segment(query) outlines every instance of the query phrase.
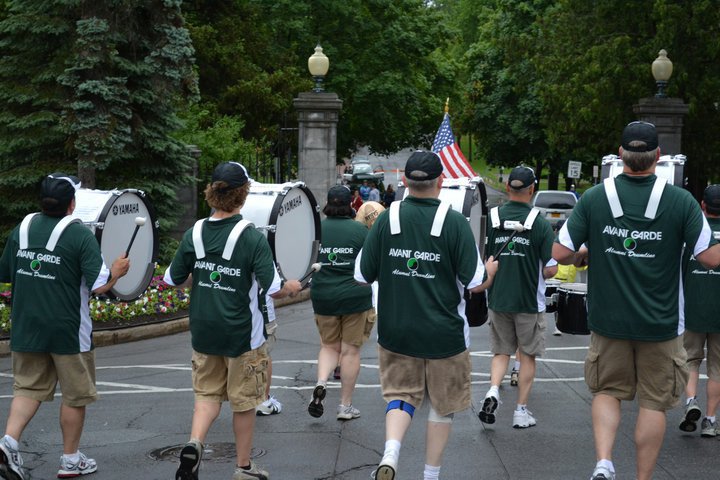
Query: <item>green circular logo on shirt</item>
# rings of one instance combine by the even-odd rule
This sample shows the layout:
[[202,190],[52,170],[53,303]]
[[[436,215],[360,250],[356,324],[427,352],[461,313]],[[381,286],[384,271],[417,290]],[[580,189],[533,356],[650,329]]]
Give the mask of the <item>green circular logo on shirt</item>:
[[40,270],[41,268],[41,262],[37,260],[33,260],[30,265],[31,270],[36,272]]
[[221,274],[219,272],[215,271],[213,271],[210,275],[210,280],[211,282],[216,283],[220,282],[221,278]]
[[507,247],[508,251],[514,251],[516,245],[514,241],[510,241],[512,242],[509,242]]
[[328,259],[329,261],[334,263],[337,259],[337,253],[333,252],[328,255]]
[[413,257],[414,258],[410,258],[407,262],[407,265],[408,269],[414,271],[418,269],[419,263],[417,259]]
[[626,238],[623,243],[623,247],[627,250],[630,251],[634,251],[637,246],[637,241],[631,238]]

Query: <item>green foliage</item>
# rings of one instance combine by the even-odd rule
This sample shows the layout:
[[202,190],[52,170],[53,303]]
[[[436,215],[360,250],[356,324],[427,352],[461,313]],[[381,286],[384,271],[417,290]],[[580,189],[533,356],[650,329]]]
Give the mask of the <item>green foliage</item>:
[[187,173],[191,160],[184,145],[169,135],[180,127],[175,111],[197,95],[197,82],[193,66],[193,48],[180,11],[180,0],[111,1],[71,0],[27,0],[10,2],[4,18],[0,17],[0,113],[0,196],[5,200],[0,215],[0,237],[6,236],[13,225],[28,211],[36,210],[37,185],[44,174],[57,170],[80,174],[85,186],[108,190],[116,188],[137,188],[145,191],[158,214],[161,232],[167,232],[176,219],[175,190],[177,186],[192,179]]

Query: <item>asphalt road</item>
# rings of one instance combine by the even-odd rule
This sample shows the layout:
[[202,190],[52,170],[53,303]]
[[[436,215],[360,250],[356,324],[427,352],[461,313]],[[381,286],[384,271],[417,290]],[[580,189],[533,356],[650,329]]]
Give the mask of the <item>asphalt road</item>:
[[[552,336],[548,327],[546,356],[538,361],[537,376],[529,406],[537,418],[538,426],[523,430],[512,429],[512,413],[517,395],[514,387],[503,385],[497,423],[489,427],[478,420],[477,411],[488,387],[490,360],[487,325],[471,329],[473,373],[473,408],[456,416],[442,471],[442,478],[459,480],[490,479],[588,479],[595,462],[590,417],[590,396],[583,381],[583,363],[589,336]],[[255,439],[256,461],[268,469],[273,479],[320,479],[367,480],[382,453],[384,442],[384,404],[379,387],[376,344],[373,338],[362,349],[362,368],[353,402],[363,414],[359,419],[342,424],[333,415],[338,399],[337,384],[330,383],[325,415],[318,420],[307,415],[307,406],[315,380],[318,339],[309,302],[278,308],[278,342],[273,353],[274,368],[272,393],[285,405],[281,414],[257,419]],[[99,470],[91,479],[173,479],[176,466],[177,447],[187,441],[193,405],[189,362],[190,358],[189,333],[179,334],[97,349],[97,383],[102,399],[89,407],[81,449],[99,462]],[[677,409],[669,413],[668,430],[654,479],[717,478],[718,440],[700,438],[699,434],[683,434],[677,429],[682,411]],[[34,480],[55,478],[62,447],[58,423],[59,399],[43,406],[22,437],[21,452]],[[226,405],[208,437],[209,452],[202,466],[200,479],[231,479],[234,462],[230,411]],[[427,406],[419,410],[402,446],[398,479],[418,479],[422,477]],[[634,478],[633,425],[637,407],[632,402],[623,406],[623,420],[616,443],[615,461],[619,479]],[[12,395],[11,360],[0,357],[0,416],[5,417]],[[701,379],[701,396],[706,382]]]

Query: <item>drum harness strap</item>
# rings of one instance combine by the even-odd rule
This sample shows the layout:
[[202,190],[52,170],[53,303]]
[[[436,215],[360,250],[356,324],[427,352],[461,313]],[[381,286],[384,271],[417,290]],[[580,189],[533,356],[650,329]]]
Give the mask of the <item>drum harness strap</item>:
[[[82,223],[79,218],[68,215],[60,220],[51,233],[47,243],[45,249],[52,252],[55,248],[59,239],[66,227],[73,223]],[[21,223],[19,231],[19,248],[23,250],[27,249],[29,245],[29,228],[32,221],[39,213],[28,214]]]
[[[532,208],[530,212],[526,218],[523,225],[524,230],[531,230],[534,222],[536,218],[540,212],[537,208]],[[499,207],[495,207],[490,210],[492,228],[504,230],[504,228],[501,228],[501,224],[499,214]]]
[[[667,182],[664,178],[657,177],[654,184],[646,209],[644,216],[649,219],[654,219],[656,215],[660,200],[665,186]],[[624,215],[617,192],[614,178],[607,178],[603,181],[605,188],[605,192],[614,218],[618,218]]]
[[[228,237],[223,251],[222,258],[226,260],[230,260],[237,242],[240,236],[246,228],[253,226],[253,223],[247,220],[240,220],[233,228]],[[193,243],[195,250],[196,258],[200,259],[205,257],[205,251],[202,239],[202,226],[207,219],[201,219],[194,224],[192,233]]]
[[[442,201],[436,211],[431,230],[431,236],[438,237],[440,236],[446,215],[451,207],[451,203]],[[400,220],[400,215],[399,217],[401,202],[393,202],[390,206],[390,220],[389,218],[391,235],[396,235],[401,233]]]

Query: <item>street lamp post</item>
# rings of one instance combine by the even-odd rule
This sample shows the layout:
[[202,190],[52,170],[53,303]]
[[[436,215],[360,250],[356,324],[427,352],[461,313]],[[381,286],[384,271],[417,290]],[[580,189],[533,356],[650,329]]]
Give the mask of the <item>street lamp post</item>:
[[673,70],[673,63],[668,59],[666,50],[662,49],[659,52],[658,57],[652,62],[652,73],[659,91],[655,95],[656,98],[666,98],[665,89],[672,74]]
[[308,69],[310,73],[315,81],[315,85],[312,92],[319,93],[324,92],[324,89],[322,85],[324,79],[329,69],[329,59],[323,52],[322,48],[319,43],[315,48],[315,53],[308,58]]

